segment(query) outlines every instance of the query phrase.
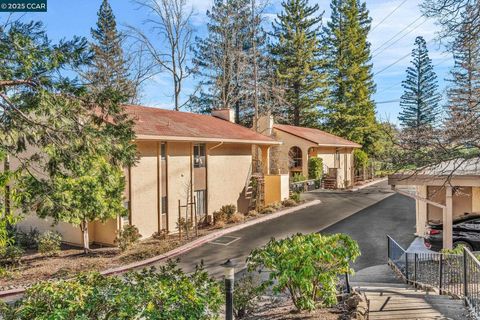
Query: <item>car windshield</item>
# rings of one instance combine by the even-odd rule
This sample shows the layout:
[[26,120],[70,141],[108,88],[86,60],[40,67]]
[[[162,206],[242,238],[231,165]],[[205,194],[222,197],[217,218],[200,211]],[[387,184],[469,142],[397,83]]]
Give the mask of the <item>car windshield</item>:
[[480,218],[480,214],[467,214],[462,216],[461,216],[454,219],[453,222],[454,223],[460,223],[465,221],[474,220],[472,219]]

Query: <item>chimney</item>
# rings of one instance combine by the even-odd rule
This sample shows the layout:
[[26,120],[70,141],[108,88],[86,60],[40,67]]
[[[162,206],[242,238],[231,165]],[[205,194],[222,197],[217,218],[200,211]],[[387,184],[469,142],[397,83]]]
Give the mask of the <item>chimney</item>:
[[224,109],[216,109],[212,110],[211,115],[214,117],[222,119],[230,122],[235,123],[235,114],[233,109],[226,108]]
[[261,134],[265,135],[270,136],[273,134],[273,130],[274,120],[272,115],[267,115],[259,117],[258,122],[258,132]]

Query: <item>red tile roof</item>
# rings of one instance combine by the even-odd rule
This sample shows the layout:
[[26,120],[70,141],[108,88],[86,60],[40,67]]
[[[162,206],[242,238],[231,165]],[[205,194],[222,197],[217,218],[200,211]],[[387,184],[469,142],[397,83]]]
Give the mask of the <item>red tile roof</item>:
[[135,130],[138,139],[173,140],[183,141],[220,142],[248,143],[261,144],[279,144],[275,140],[237,124],[208,115],[199,114],[162,109],[158,108],[133,105],[126,105],[125,110],[135,119]]
[[318,129],[303,127],[293,126],[289,125],[275,124],[273,129],[277,129],[293,135],[312,142],[320,146],[348,147],[356,148],[360,148],[362,146],[356,143],[337,136]]

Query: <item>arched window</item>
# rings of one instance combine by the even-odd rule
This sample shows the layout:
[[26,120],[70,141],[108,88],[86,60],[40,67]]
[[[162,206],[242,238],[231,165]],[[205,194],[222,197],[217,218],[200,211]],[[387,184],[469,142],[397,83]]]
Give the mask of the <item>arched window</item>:
[[290,168],[302,167],[302,151],[299,147],[295,146],[291,148],[290,148],[289,152],[290,162]]

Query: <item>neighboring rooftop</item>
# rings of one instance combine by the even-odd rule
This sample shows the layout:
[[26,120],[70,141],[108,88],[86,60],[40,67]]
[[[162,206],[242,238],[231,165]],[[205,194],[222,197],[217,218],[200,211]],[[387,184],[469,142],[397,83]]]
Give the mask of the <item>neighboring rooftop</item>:
[[421,185],[427,183],[440,181],[442,185],[449,181],[454,185],[460,181],[475,181],[475,185],[479,185],[480,181],[479,179],[480,173],[480,159],[476,158],[469,159],[459,158],[448,161],[445,161],[436,165],[433,165],[417,171],[407,171],[393,174],[388,176],[389,184],[392,185]]
[[268,145],[279,144],[277,141],[237,124],[208,115],[199,114],[162,109],[158,108],[133,105],[126,105],[125,110],[135,119],[135,131],[139,140],[164,140],[212,142],[266,144]]
[[312,142],[320,146],[343,147],[361,148],[361,145],[356,143],[337,136],[318,129],[279,124],[274,124],[272,128],[280,130],[304,139]]

